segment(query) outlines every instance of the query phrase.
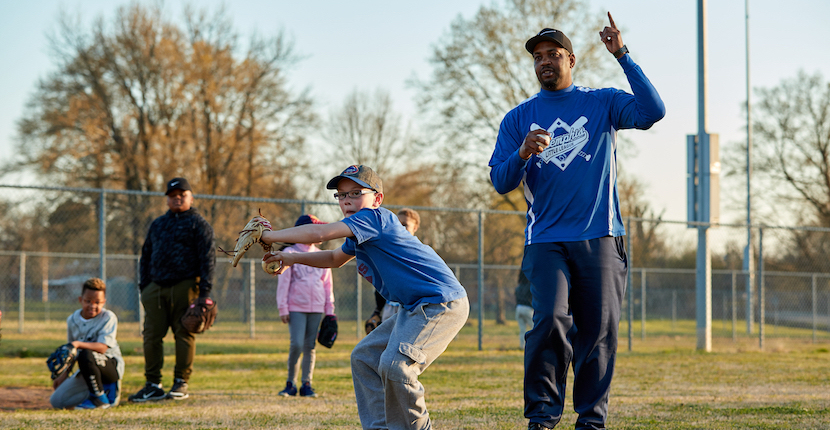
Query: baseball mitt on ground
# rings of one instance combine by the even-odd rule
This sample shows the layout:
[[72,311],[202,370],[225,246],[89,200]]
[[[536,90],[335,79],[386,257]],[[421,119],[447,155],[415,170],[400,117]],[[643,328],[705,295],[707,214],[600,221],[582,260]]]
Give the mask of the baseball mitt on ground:
[[209,329],[214,323],[218,310],[215,302],[210,298],[199,298],[192,301],[182,318],[181,322],[184,328],[190,333],[199,334]]
[[76,360],[78,355],[77,349],[70,343],[68,343],[57,348],[49,357],[46,361],[46,363],[51,373],[52,380],[57,379],[65,373],[70,371]]

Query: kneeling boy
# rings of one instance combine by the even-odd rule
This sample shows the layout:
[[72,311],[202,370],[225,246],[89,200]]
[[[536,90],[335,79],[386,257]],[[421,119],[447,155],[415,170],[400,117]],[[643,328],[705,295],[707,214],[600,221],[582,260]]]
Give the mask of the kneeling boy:
[[106,286],[103,280],[96,278],[91,278],[84,283],[79,301],[82,307],[67,318],[67,339],[78,351],[77,363],[80,370],[69,376],[69,371],[53,382],[54,392],[50,398],[50,402],[54,408],[68,408],[73,406],[77,409],[107,408],[118,405],[120,401],[120,380],[126,368],[116,339],[118,320],[113,312],[104,308],[106,301]]

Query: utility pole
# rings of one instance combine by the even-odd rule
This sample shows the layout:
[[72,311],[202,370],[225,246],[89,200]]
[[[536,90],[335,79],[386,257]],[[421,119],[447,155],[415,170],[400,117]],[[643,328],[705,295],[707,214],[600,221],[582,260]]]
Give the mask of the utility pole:
[[[706,47],[707,43],[706,30],[706,0],[698,0],[698,24],[697,28],[698,48],[698,159],[699,187],[697,187],[698,209],[698,222],[705,223],[710,223],[710,169],[709,136],[707,132],[707,62]],[[712,313],[711,304],[711,253],[708,242],[709,224],[698,224],[698,245],[696,257],[696,312],[697,350],[711,352],[711,317]]]

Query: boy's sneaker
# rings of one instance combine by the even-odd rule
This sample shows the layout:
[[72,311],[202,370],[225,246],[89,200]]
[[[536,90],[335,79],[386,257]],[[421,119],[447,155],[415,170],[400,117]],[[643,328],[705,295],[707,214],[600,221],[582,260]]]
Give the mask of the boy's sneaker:
[[121,396],[121,379],[116,382],[103,385],[104,392],[112,407],[118,406],[120,404]]
[[175,378],[174,383],[171,389],[167,394],[168,397],[175,400],[180,400],[185,399],[189,397],[188,390],[188,383],[183,379],[179,378]]
[[298,391],[296,387],[292,381],[287,381],[285,389],[284,389],[278,393],[281,396],[285,397],[292,396],[296,396]]
[[310,384],[310,382],[303,382],[303,383],[299,391],[300,396],[311,397],[317,397],[316,393],[315,393]]
[[154,384],[148,381],[145,386],[135,394],[128,397],[129,402],[142,402],[160,400],[165,398],[166,394],[162,388],[162,384]]
[[80,404],[74,407],[77,409],[105,409],[111,406],[105,394],[102,394],[98,396],[92,394]]

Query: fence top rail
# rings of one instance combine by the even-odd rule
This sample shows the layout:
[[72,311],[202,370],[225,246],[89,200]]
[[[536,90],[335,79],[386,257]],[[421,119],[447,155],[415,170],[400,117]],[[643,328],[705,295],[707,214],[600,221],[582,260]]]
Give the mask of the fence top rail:
[[[61,252],[39,251],[12,251],[0,250],[0,256],[18,256],[25,255],[31,257],[69,258],[94,258],[96,259],[100,257],[100,253],[69,253]],[[106,259],[117,259],[134,260],[139,258],[139,255],[125,254],[106,254]]]
[[[91,188],[24,185],[0,184],[0,188],[7,188],[74,192],[153,196],[164,197],[164,193],[155,191],[123,190]],[[200,194],[194,194],[194,198],[206,200],[237,201],[264,203],[293,204],[305,204],[335,206],[339,204],[335,201],[326,201],[299,199],[291,199],[222,195]],[[525,212],[486,209],[437,207],[400,205],[383,205],[391,209],[398,209],[406,207],[421,211],[477,213],[519,215],[525,216]]]
[[[780,229],[825,232],[830,232],[830,228],[824,227],[800,226],[784,226],[757,224],[706,223],[701,222],[654,219],[635,217],[622,217],[626,220],[638,222],[650,222],[660,224],[680,224],[692,227],[725,227],[765,229]],[[28,185],[0,184],[0,188],[7,188],[41,190],[132,195],[155,196],[164,196],[165,194],[159,191],[123,190],[96,188]],[[290,204],[304,204],[336,206],[338,202],[297,199],[285,199],[257,197],[199,194],[194,194],[195,198],[216,200]],[[384,205],[391,209],[398,209],[406,207],[421,211],[473,213],[511,215],[526,216],[526,212],[488,209],[436,207],[396,205]]]

